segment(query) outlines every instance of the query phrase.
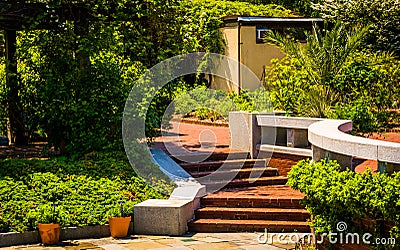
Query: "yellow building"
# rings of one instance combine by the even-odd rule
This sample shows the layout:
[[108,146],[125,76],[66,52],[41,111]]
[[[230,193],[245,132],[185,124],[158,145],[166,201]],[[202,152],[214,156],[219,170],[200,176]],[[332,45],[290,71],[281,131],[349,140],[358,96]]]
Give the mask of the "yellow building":
[[[240,93],[240,89],[246,89],[253,90],[259,87],[264,75],[264,68],[270,64],[271,59],[278,58],[282,58],[284,55],[278,47],[264,43],[263,38],[266,32],[273,31],[277,31],[288,36],[294,36],[301,39],[298,35],[303,29],[312,30],[313,24],[322,25],[323,20],[319,18],[308,18],[292,17],[288,18],[262,17],[229,16],[224,18],[224,26],[221,28],[222,34],[226,44],[225,55],[234,59],[238,62],[238,65],[231,65],[223,68],[226,75],[231,74],[232,79],[237,80],[237,84],[234,84],[221,77],[211,76],[211,88],[216,89]],[[239,66],[239,62],[247,67],[256,75],[259,80],[258,82],[250,81],[245,80],[254,78],[248,78],[245,74],[246,70],[244,70]]]

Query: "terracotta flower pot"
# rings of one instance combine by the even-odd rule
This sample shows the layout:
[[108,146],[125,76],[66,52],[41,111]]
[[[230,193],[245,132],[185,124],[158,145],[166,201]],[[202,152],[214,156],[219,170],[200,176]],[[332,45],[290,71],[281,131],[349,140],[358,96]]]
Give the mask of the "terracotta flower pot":
[[128,233],[129,225],[130,225],[131,217],[110,217],[112,218],[108,218],[111,235],[111,236],[115,238],[119,238],[126,237]]
[[42,243],[43,244],[54,244],[58,242],[59,241],[60,233],[61,229],[60,224],[45,224],[39,223],[38,226],[39,231]]

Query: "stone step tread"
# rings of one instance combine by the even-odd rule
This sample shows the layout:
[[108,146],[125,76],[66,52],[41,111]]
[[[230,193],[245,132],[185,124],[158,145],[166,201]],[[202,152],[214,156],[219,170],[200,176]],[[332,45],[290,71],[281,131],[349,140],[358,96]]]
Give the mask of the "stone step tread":
[[307,210],[303,209],[277,208],[256,208],[218,207],[205,207],[195,211],[195,218],[200,219],[221,219],[236,220],[240,219],[253,220],[273,220],[286,221],[289,219],[292,221],[306,221],[310,219],[310,215]]
[[201,199],[202,206],[207,207],[213,207],[248,208],[273,208],[290,209],[288,208],[295,209],[304,209],[304,207],[301,203],[302,198],[291,198],[285,197],[281,198],[277,197],[260,196],[250,197],[252,196],[234,197],[220,197],[206,196]]
[[199,219],[188,223],[195,224],[207,224],[211,225],[222,224],[230,225],[228,224],[241,225],[281,225],[300,226],[309,226],[309,222],[297,221],[293,221],[263,220],[234,220],[214,219]]
[[255,172],[265,172],[269,174],[274,174],[272,175],[278,176],[278,170],[277,168],[273,168],[268,167],[264,168],[244,168],[227,170],[215,171],[203,171],[205,172],[189,171],[189,173],[190,175],[195,178],[199,176],[203,176],[213,174],[219,174],[221,175],[226,174],[230,174],[235,172],[243,174],[249,174],[254,171]]
[[218,196],[208,195],[204,197],[203,196],[202,200],[220,200],[231,201],[250,200],[262,200],[268,202],[280,202],[284,201],[299,202],[304,198],[296,197],[280,197],[260,196],[244,196],[246,195],[240,196],[232,196],[228,197]]
[[310,227],[308,222],[296,221],[283,221],[261,220],[235,220],[213,219],[199,219],[188,223],[189,231],[194,232],[237,232],[241,231],[246,232],[255,232],[253,231],[265,232],[266,229],[269,232],[310,232]]
[[228,156],[230,160],[237,159],[251,159],[249,158],[249,154],[248,152],[240,151],[232,151],[232,149],[229,153],[225,152],[215,152],[210,155],[210,153],[208,152],[200,152],[194,153],[192,152],[188,154],[175,155],[171,155],[172,158],[177,162],[181,164],[184,163],[196,161],[200,158],[205,158],[209,161],[223,161],[228,159]]
[[228,188],[217,191],[219,192],[208,194],[205,198],[209,198],[213,197],[222,198],[229,198],[229,199],[238,197],[243,199],[250,198],[281,198],[279,199],[286,198],[296,198],[300,200],[306,196],[300,192],[286,185],[270,185],[268,186],[261,186],[242,188]]
[[184,168],[196,167],[201,166],[219,166],[225,163],[227,165],[234,167],[243,165],[246,166],[257,164],[261,164],[265,165],[266,163],[265,159],[228,159],[226,160],[207,161],[199,162],[192,162],[178,163]]
[[[229,186],[233,184],[252,184],[264,182],[270,182],[276,184],[285,184],[287,180],[287,177],[281,176],[271,176],[267,177],[252,178],[240,179],[235,179],[229,182],[228,185]],[[206,185],[217,185],[226,181],[220,181],[216,180],[218,181],[205,181],[201,182],[201,184]]]
[[286,208],[288,209],[278,208],[253,208],[255,207],[250,208],[246,208],[228,207],[204,207],[197,210],[196,209],[196,213],[201,212],[230,212],[251,213],[283,213],[281,214],[290,213],[294,213],[309,214],[307,210],[306,209]]

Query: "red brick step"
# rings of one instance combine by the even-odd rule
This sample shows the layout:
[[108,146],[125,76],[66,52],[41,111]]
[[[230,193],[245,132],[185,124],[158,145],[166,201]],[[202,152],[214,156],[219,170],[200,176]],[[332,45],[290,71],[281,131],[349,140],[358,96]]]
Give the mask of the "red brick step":
[[[226,183],[225,188],[246,187],[260,186],[277,185],[282,185],[286,184],[287,180],[287,177],[279,176],[274,176],[272,177],[248,178],[246,179],[234,179],[227,184]],[[221,186],[221,184],[225,183],[225,181],[221,181],[216,177],[212,179],[202,180],[198,180],[201,184],[205,185],[207,189],[213,189],[214,186]]]
[[188,223],[188,227],[190,232],[202,232],[206,233],[229,232],[237,232],[242,231],[253,232],[253,231],[264,232],[266,228],[270,232],[310,232],[309,222],[291,221],[257,220],[232,220],[210,219],[200,219]]
[[218,161],[214,161],[194,162],[180,163],[179,165],[187,171],[190,172],[195,172],[214,171],[221,167],[224,163],[224,169],[239,169],[243,168],[264,167],[266,163],[267,162],[263,159],[232,159],[234,160]]
[[276,168],[272,168],[266,167],[268,168],[250,168],[234,169],[225,171],[217,171],[195,172],[189,172],[189,173],[192,177],[197,178],[204,176],[206,176],[212,174],[215,176],[221,176],[222,179],[224,179],[224,176],[230,176],[231,174],[235,174],[235,178],[240,179],[249,178],[250,174],[255,174],[258,176],[263,177],[274,176],[278,176],[278,171]]
[[284,221],[289,219],[292,221],[307,221],[310,217],[308,211],[304,209],[293,209],[271,208],[243,208],[221,207],[206,207],[196,210],[195,215],[196,219],[223,219],[232,220],[236,219],[257,220],[275,220]]
[[280,198],[258,197],[260,196],[252,197],[220,197],[206,196],[201,199],[201,205],[208,207],[237,207],[244,208],[248,207],[269,208],[281,208],[294,209],[294,208],[301,209],[305,208],[300,204],[301,198]]

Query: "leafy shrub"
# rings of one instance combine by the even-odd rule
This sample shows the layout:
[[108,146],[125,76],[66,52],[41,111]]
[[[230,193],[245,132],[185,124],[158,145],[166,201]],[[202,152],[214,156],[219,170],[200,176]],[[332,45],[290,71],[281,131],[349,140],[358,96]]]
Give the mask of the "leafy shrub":
[[367,36],[366,43],[368,45],[376,51],[395,51],[398,56],[400,53],[400,5],[389,0],[381,0],[383,1],[372,0],[342,1],[320,0],[318,4],[314,5],[313,8],[320,12],[323,18],[330,20],[342,20],[349,26],[370,26],[370,31]]
[[61,225],[68,224],[67,222],[69,218],[63,207],[54,203],[52,204],[46,204],[40,205],[34,210],[30,211],[27,215],[28,221],[33,224],[37,226],[37,223],[49,224],[53,223],[57,223]]
[[362,219],[368,219],[377,221],[373,230],[377,233],[373,237],[380,237],[383,233],[379,225],[380,221],[391,221],[395,222],[395,226],[392,230],[392,236],[399,240],[399,235],[395,233],[400,224],[400,218],[398,214],[400,207],[400,200],[398,195],[400,191],[400,173],[393,174],[391,177],[386,174],[375,174],[368,170],[363,173],[355,173],[349,170],[342,171],[342,167],[334,161],[323,160],[319,162],[314,162],[307,160],[303,160],[293,167],[288,175],[288,184],[295,189],[303,192],[306,196],[302,202],[313,217],[311,224],[317,234],[333,232],[337,231],[336,227],[337,223],[341,221],[345,222],[348,226],[347,232],[357,233],[365,233],[363,227],[358,225],[363,225]]
[[128,205],[133,205],[147,199],[165,197],[151,188],[141,179],[137,177],[123,152],[111,152],[109,153],[92,153],[79,160],[73,160],[61,157],[43,161],[37,160],[15,160],[7,159],[0,162],[2,166],[0,173],[0,197],[1,203],[0,232],[35,230],[38,222],[51,218],[51,204],[56,203],[63,226],[80,226],[105,224],[107,220],[107,212],[119,201],[123,201]]
[[379,124],[376,116],[371,110],[370,103],[367,98],[363,99],[360,98],[352,102],[345,104],[336,105],[334,114],[332,114],[331,118],[338,119],[345,119],[353,121],[353,131],[355,131],[363,133],[367,133],[377,131],[381,128],[381,124]]
[[242,110],[245,111],[271,111],[272,109],[270,104],[269,93],[265,89],[261,88],[251,92],[246,90],[242,91],[241,95],[234,93],[226,93],[222,91],[216,91],[210,90],[203,86],[184,93],[176,98],[174,104],[176,113],[185,116],[193,114],[198,118],[202,120],[207,119],[214,121],[220,119],[228,119],[229,115],[229,112]]
[[[271,4],[276,4],[281,5],[288,9],[293,10],[300,13],[301,15],[310,16],[318,16],[319,12],[312,8],[312,4],[318,3],[320,1],[316,0],[313,1],[309,0],[303,0],[305,1],[297,0],[247,0],[239,0],[242,2],[248,2],[254,4],[262,4],[266,5]],[[233,1],[238,1],[236,0],[230,0]]]
[[204,51],[218,53],[223,53],[225,45],[222,35],[219,29],[222,24],[222,17],[234,15],[263,16],[277,16],[282,17],[287,16],[291,16],[291,11],[286,9],[281,6],[274,4],[265,5],[261,4],[253,4],[249,3],[223,0],[195,0],[191,1],[183,1],[183,23],[182,32],[185,46],[183,52],[187,52]]
[[[355,131],[365,133],[385,127],[390,121],[391,117],[387,110],[398,108],[400,95],[399,84],[400,72],[397,59],[391,53],[375,53],[359,52],[361,43],[366,33],[366,29],[347,31],[343,24],[337,23],[333,29],[323,36],[320,30],[307,36],[307,44],[303,45],[295,41],[286,39],[278,34],[270,34],[268,41],[280,46],[287,56],[280,60],[273,60],[271,66],[266,69],[265,87],[271,91],[271,100],[275,108],[305,116],[354,119]],[[367,107],[361,107],[363,102]]]

